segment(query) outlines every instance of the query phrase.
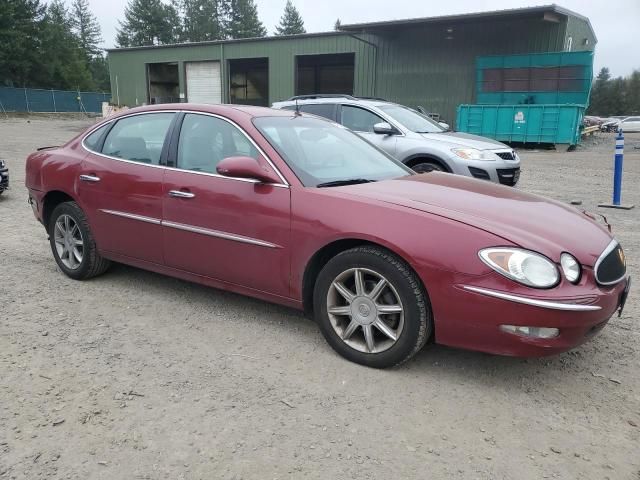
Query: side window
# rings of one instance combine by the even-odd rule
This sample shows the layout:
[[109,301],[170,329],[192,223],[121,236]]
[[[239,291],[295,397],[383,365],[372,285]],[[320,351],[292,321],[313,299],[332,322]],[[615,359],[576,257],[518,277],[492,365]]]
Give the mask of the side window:
[[118,121],[106,137],[102,151],[106,155],[142,163],[158,165],[160,160],[165,138],[175,113],[150,113],[125,118]]
[[84,139],[84,144],[86,148],[94,152],[99,151],[99,146],[101,139],[105,132],[111,124],[107,124],[99,128],[89,135]]
[[244,134],[236,127],[228,122],[215,117],[196,114],[186,114],[182,124],[179,139],[177,161],[178,168],[186,170],[199,171],[210,173],[216,173],[216,166],[222,159],[233,156],[248,156],[257,159],[259,155],[257,150]]
[[335,108],[335,104],[304,104],[306,105],[301,105],[300,110],[303,112],[312,114],[332,120],[336,119],[334,114]]
[[347,105],[342,105],[342,125],[356,132],[368,132],[373,133],[373,128],[375,124],[385,122],[382,118],[364,109]]

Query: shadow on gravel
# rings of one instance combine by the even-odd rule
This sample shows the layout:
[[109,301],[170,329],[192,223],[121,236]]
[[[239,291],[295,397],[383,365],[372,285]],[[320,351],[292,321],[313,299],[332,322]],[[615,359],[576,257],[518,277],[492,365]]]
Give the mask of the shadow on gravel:
[[[593,344],[603,340],[595,337],[590,343],[571,352],[549,357],[527,359],[493,355],[429,344],[415,358],[400,366],[379,374],[424,379],[423,381],[477,385],[479,389],[486,387],[527,394],[546,392],[557,390],[578,400],[594,388],[594,384],[602,384],[609,388],[614,387],[606,378],[588,373],[602,370],[604,363],[608,363],[601,350]],[[208,311],[232,311],[246,323],[258,322],[271,324],[274,328],[281,329],[285,335],[291,330],[290,338],[295,335],[318,335],[318,340],[325,346],[315,354],[338,357],[336,353],[325,343],[312,321],[297,310],[143,270],[115,263],[108,273],[91,282],[112,282],[122,288],[141,289],[173,302],[183,302],[191,308]],[[364,367],[356,367],[364,369],[363,374],[376,375],[375,370]],[[609,395],[616,395],[615,389],[611,389]]]

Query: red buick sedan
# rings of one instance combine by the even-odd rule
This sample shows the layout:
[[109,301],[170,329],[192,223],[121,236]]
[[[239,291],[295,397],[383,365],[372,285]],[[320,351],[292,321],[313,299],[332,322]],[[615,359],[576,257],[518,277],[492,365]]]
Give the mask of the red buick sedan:
[[624,304],[629,286],[622,248],[603,226],[567,205],[492,183],[443,173],[416,174],[345,128],[317,117],[263,108],[180,104],[137,108],[108,119],[64,145],[34,153],[28,158],[26,182],[35,216],[47,230],[54,259],[65,275],[81,281],[103,273],[115,261],[301,309],[313,315],[328,343],[345,358],[371,367],[388,367],[407,361],[431,339],[441,344],[506,355],[539,356],[566,351],[593,337]]

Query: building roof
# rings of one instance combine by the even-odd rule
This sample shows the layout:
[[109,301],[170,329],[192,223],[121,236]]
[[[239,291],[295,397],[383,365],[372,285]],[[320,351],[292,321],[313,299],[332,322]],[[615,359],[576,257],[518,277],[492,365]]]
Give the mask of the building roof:
[[156,48],[170,48],[190,46],[201,46],[227,44],[256,41],[273,41],[287,39],[298,39],[316,37],[331,36],[367,32],[373,33],[380,31],[405,26],[431,24],[448,24],[481,20],[496,20],[506,18],[524,18],[538,15],[553,14],[566,17],[570,16],[586,21],[595,38],[595,34],[588,18],[577,13],[555,4],[540,6],[461,14],[372,22],[341,25],[339,31],[299,34],[295,35],[273,36],[237,39],[154,45],[105,49],[109,52],[116,52]]
[[465,21],[497,19],[508,17],[526,17],[540,14],[553,13],[565,16],[572,16],[583,20],[589,22],[588,18],[569,10],[555,4],[541,6],[509,9],[461,14],[417,18],[361,23],[340,25],[341,30],[346,31],[350,31],[377,30],[402,26],[421,24],[450,23]]

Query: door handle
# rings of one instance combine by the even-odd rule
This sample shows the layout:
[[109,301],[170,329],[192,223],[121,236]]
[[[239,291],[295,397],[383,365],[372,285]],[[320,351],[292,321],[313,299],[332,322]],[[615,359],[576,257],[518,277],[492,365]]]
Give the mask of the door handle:
[[172,190],[168,192],[168,195],[172,197],[179,198],[191,199],[195,197],[195,194],[194,194],[190,192],[177,190]]
[[86,182],[91,182],[95,183],[100,181],[100,178],[94,175],[89,175],[83,174],[79,176],[80,180]]

